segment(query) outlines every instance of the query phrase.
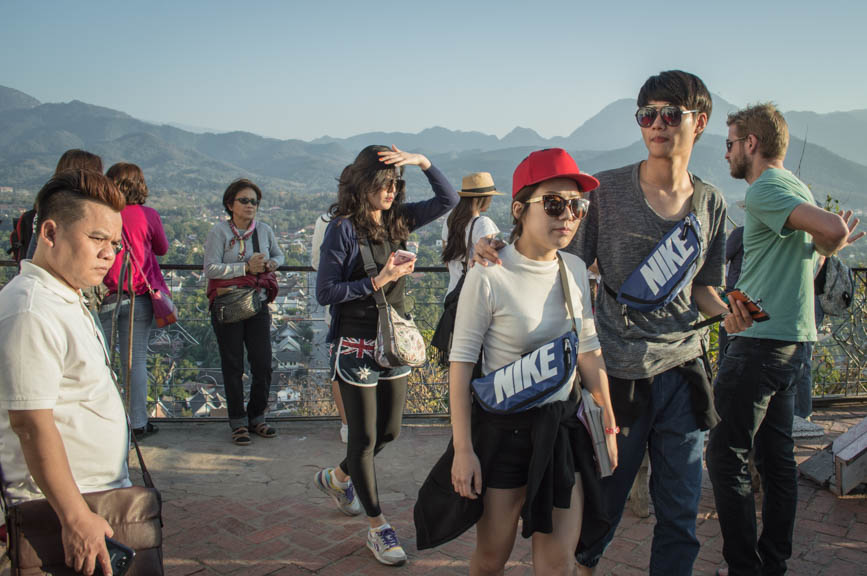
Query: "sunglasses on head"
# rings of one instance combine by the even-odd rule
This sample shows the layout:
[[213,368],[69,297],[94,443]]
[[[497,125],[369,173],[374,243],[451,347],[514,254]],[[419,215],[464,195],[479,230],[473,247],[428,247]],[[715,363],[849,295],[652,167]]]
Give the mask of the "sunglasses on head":
[[678,106],[669,105],[660,107],[646,106],[641,107],[636,111],[635,116],[636,120],[640,127],[644,128],[648,128],[653,125],[658,114],[661,118],[663,123],[672,127],[676,127],[680,125],[684,114],[689,114],[698,112],[698,110],[681,110]]
[[259,200],[255,198],[236,198],[237,202],[243,205],[249,205],[256,206],[259,204]]
[[551,194],[533,198],[524,202],[524,204],[529,204],[541,202],[544,211],[548,216],[556,218],[561,216],[568,205],[574,218],[578,219],[584,217],[589,209],[590,201],[584,198],[573,198],[568,200],[558,195]]

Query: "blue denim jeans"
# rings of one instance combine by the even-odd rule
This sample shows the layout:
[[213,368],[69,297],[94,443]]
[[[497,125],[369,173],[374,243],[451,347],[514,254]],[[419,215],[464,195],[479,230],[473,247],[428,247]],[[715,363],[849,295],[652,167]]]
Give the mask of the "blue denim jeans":
[[[148,386],[147,356],[150,332],[153,321],[153,307],[149,294],[135,296],[134,314],[132,332],[132,376],[128,380],[127,369],[127,353],[129,345],[129,305],[123,305],[118,312],[118,325],[117,342],[124,385],[129,381],[129,415],[132,429],[144,428],[148,422],[147,402]],[[111,317],[106,315],[102,318],[103,330],[107,342],[110,342]]]
[[650,403],[644,413],[632,425],[627,434],[618,435],[618,466],[613,475],[601,481],[605,510],[612,524],[609,532],[603,540],[592,548],[580,551],[576,559],[585,566],[595,566],[613,537],[621,518],[628,495],[644,457],[645,451],[649,451],[651,465],[650,492],[656,516],[650,563],[650,575],[691,576],[693,564],[699,551],[699,543],[695,535],[695,527],[701,488],[704,432],[700,430],[692,407],[691,386],[676,368],[653,377]]
[[[796,379],[802,374],[807,356],[807,346],[803,343],[743,337],[730,338],[715,385],[715,405],[723,421],[711,431],[707,451],[707,464],[724,541],[723,554],[732,576],[785,574],[786,560],[791,556],[793,531],[797,504],[797,477],[792,429]],[[761,477],[764,494],[762,505],[763,531],[758,539],[755,504],[748,467],[748,454],[754,447],[756,467]]]

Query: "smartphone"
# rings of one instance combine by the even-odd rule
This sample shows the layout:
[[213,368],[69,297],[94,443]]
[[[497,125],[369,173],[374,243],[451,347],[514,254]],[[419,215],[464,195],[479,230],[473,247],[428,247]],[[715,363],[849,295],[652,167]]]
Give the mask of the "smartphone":
[[[106,538],[105,540],[109,555],[113,576],[124,576],[130,567],[135,556],[135,551],[131,548],[111,538]],[[98,561],[94,572],[94,576],[104,576],[101,566]]]
[[753,301],[745,294],[739,290],[733,290],[726,295],[729,300],[734,299],[745,303],[753,321],[758,322],[763,322],[770,319],[768,313],[764,311],[760,305],[760,301]]
[[417,258],[416,254],[405,250],[398,250],[395,252],[394,263],[395,265],[399,265],[407,263]]

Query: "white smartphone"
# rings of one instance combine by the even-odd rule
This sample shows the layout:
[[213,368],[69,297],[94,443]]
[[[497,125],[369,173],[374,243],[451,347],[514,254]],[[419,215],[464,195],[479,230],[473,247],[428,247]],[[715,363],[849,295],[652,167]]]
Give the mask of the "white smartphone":
[[399,265],[407,263],[417,258],[416,254],[405,250],[398,250],[395,252],[394,263],[395,265]]

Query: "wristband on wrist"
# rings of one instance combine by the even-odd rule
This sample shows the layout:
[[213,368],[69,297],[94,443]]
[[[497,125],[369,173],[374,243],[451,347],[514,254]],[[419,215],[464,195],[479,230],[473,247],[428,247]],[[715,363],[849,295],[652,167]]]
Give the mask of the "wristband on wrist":
[[608,427],[604,429],[605,434],[614,435],[616,435],[620,433],[620,427],[618,426],[613,427],[615,428],[610,428]]
[[379,289],[377,286],[375,279],[375,277],[370,277],[373,290],[376,291]]

